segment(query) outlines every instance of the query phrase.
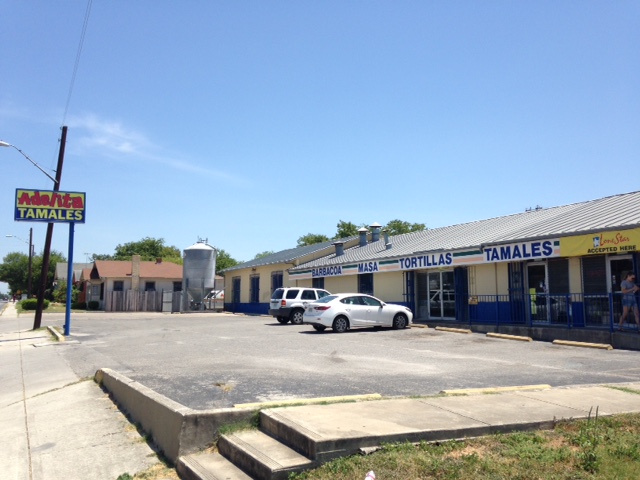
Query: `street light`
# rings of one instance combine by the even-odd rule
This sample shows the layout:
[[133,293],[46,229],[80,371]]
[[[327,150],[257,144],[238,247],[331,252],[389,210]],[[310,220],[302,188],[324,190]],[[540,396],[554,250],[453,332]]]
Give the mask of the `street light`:
[[20,153],[30,162],[43,173],[51,180],[55,183],[57,183],[56,179],[54,178],[48,173],[39,165],[34,161],[25,153],[20,149],[14,145],[11,144],[0,140],[0,147],[11,147],[15,149]]
[[[42,314],[44,303],[44,295],[46,288],[50,257],[51,246],[54,223],[48,223],[43,253],[41,276],[40,277],[40,287],[38,291],[36,309],[34,319],[33,329],[35,330],[41,327]],[[19,148],[7,142],[0,141],[0,146],[5,147],[11,147],[18,151],[23,156],[50,179],[54,182],[53,190],[58,192],[60,183],[66,142],[67,126],[63,126],[62,131],[55,179]],[[67,318],[69,315],[69,308],[67,308]]]
[[9,234],[6,235],[7,239],[12,237],[22,241],[29,245],[28,270],[28,281],[27,298],[30,298],[32,290],[32,259],[34,255],[34,247],[32,242],[33,238],[33,228],[30,228],[30,234],[28,242],[25,240],[17,236]]

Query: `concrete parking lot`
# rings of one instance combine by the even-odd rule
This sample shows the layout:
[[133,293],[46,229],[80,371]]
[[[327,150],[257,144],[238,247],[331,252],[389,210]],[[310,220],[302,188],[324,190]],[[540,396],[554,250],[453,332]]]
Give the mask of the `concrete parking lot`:
[[[318,333],[309,326],[281,325],[271,317],[202,313],[187,314],[121,313],[99,313],[73,314],[70,339],[57,350],[80,377],[92,376],[98,368],[111,368],[182,404],[195,409],[220,408],[242,403],[346,395],[377,393],[387,396],[429,395],[448,389],[545,384],[559,386],[640,381],[640,351],[600,350],[562,346],[541,342],[526,342],[489,338],[481,334],[459,334],[419,328],[401,330],[379,329],[354,330],[343,334]],[[42,325],[60,325],[65,321],[62,314],[45,314]]]

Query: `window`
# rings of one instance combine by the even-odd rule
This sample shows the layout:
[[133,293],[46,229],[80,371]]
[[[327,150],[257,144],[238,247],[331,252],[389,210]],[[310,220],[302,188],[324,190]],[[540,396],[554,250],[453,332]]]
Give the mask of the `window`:
[[122,281],[114,281],[113,286],[113,291],[122,292],[124,289],[124,282]]
[[250,302],[253,303],[259,303],[259,282],[260,278],[259,275],[252,275],[250,278]]
[[362,303],[368,306],[377,307],[379,307],[378,308],[382,306],[380,302],[377,299],[369,297],[361,297]]
[[316,295],[314,290],[304,290],[302,291],[301,300],[316,300]]
[[549,293],[553,295],[562,295],[570,292],[569,279],[569,266],[567,258],[561,258],[557,259],[550,259],[548,262]]
[[316,277],[312,279],[312,287],[315,288],[325,289],[324,282],[325,278],[323,277]]
[[283,272],[281,271],[271,272],[271,292],[273,292],[277,289],[282,287],[283,285]]
[[155,282],[145,282],[145,291],[155,291]]
[[366,294],[373,295],[373,273],[367,273],[363,274],[358,274],[358,293],[362,293]]
[[295,299],[297,296],[299,292],[299,290],[297,289],[291,289],[287,291],[286,295],[286,299]]
[[239,304],[241,299],[240,295],[241,291],[241,278],[239,277],[233,277],[232,280],[232,302],[235,304]]
[[361,297],[346,297],[339,301],[344,304],[351,305],[362,305]]
[[182,291],[182,282],[176,281],[177,282],[173,282],[173,290],[174,292],[178,292]]

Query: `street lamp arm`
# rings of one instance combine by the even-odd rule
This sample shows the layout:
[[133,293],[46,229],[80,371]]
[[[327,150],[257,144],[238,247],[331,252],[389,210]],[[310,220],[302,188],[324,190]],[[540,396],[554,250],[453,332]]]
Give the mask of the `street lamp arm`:
[[57,183],[55,179],[48,173],[38,164],[34,161],[25,153],[20,149],[14,145],[3,141],[0,141],[0,146],[3,147],[11,147],[18,151],[21,154],[30,162],[43,173],[51,180],[56,184]]
[[25,242],[23,243],[29,244],[29,242],[25,240],[20,237],[10,234],[6,234],[8,235],[4,235],[8,238],[15,238],[19,240]]

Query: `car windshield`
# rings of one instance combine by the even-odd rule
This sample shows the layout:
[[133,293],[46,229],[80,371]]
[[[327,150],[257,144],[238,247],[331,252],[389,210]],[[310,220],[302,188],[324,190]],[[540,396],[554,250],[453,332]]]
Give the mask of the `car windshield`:
[[327,295],[317,300],[315,303],[328,303],[337,298],[337,296],[335,295]]

